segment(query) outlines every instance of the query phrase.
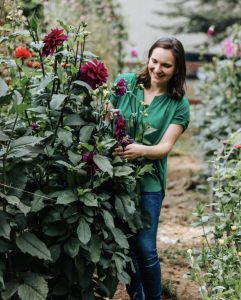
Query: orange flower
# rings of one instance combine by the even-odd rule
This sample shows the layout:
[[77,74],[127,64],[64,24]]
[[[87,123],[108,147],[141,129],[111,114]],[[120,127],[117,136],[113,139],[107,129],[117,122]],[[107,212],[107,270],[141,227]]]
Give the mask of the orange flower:
[[31,53],[27,48],[23,47],[17,47],[15,50],[15,56],[16,58],[20,58],[22,59],[22,63],[25,59],[32,57],[32,54]]
[[32,67],[37,69],[41,68],[41,66],[40,62],[36,61],[35,60],[32,64]]

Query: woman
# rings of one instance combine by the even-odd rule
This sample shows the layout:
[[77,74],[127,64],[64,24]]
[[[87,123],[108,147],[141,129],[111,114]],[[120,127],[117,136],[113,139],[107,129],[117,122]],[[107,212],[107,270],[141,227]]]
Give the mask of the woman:
[[[181,42],[175,38],[170,37],[157,40],[151,47],[149,51],[147,65],[138,75],[130,73],[121,75],[118,79],[124,78],[129,88],[129,92],[122,97],[112,96],[111,100],[110,108],[116,108],[120,109],[128,125],[131,118],[138,124],[138,128],[145,128],[147,124],[157,130],[150,130],[138,135],[143,137],[144,143],[134,143],[130,144],[125,147],[117,147],[112,155],[118,155],[129,160],[141,158],[147,163],[153,162],[153,172],[144,176],[142,186],[141,203],[147,210],[151,217],[151,227],[140,231],[135,235],[131,241],[131,254],[136,271],[135,273],[131,273],[131,282],[127,289],[130,296],[131,300],[160,300],[161,294],[161,270],[156,248],[156,236],[162,202],[165,193],[167,166],[167,156],[176,141],[187,127],[189,122],[189,104],[185,94],[184,88],[186,72],[185,57],[185,53]],[[133,139],[133,128],[129,128],[129,133]],[[134,130],[135,136],[137,131]]]

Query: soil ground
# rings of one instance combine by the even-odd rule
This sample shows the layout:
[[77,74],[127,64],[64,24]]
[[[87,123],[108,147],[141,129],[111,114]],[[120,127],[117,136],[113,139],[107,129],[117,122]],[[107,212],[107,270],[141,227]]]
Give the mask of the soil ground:
[[[200,248],[204,242],[202,235],[203,233],[201,228],[192,226],[194,219],[192,214],[199,203],[207,202],[208,196],[205,184],[201,185],[198,175],[201,173],[203,164],[191,135],[191,131],[188,130],[182,137],[175,146],[169,158],[168,166],[168,179],[167,190],[162,209],[157,238],[157,246],[161,264],[163,281],[163,286],[164,294],[161,300],[200,300],[197,284],[190,280],[188,276],[189,267],[187,257],[187,249],[192,248]],[[124,286],[120,284],[113,300],[130,300],[125,290]]]

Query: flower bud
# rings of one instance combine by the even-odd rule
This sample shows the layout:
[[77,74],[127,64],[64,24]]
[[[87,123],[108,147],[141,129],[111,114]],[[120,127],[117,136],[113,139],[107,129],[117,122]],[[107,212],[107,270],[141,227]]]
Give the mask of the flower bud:
[[225,240],[224,239],[220,239],[219,242],[220,245],[224,245],[225,244]]
[[231,230],[234,231],[238,230],[237,229],[237,226],[233,225],[232,227],[231,225]]

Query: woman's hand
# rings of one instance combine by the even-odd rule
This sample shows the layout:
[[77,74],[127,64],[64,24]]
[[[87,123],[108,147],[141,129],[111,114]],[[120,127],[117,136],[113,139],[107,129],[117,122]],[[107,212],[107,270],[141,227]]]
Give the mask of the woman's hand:
[[113,153],[114,156],[119,156],[126,159],[131,160],[133,160],[139,157],[143,157],[145,154],[147,146],[141,144],[137,144],[133,143],[128,145],[123,149],[123,147],[119,147],[115,148],[114,152]]

